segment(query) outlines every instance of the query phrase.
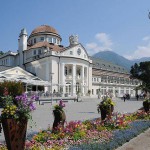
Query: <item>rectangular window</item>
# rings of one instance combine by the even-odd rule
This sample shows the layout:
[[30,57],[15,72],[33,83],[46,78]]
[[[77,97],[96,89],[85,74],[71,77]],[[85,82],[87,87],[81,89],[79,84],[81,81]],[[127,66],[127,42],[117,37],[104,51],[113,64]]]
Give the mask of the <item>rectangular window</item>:
[[68,93],[68,86],[66,86],[66,93]]
[[70,75],[72,73],[72,69],[70,67],[69,72]]
[[69,94],[71,94],[71,85],[69,85]]
[[41,54],[42,53],[40,48],[38,51],[38,54]]
[[36,38],[34,38],[34,43],[36,43]]
[[59,46],[59,41],[60,40],[56,39],[56,42]]
[[73,53],[74,52],[70,51],[70,55],[73,55]]
[[41,36],[40,41],[44,41],[44,37],[42,37]]
[[56,43],[56,38],[53,38],[53,43]]
[[124,94],[124,88],[121,88],[120,93],[120,94]]
[[96,89],[96,94],[99,94],[99,89]]
[[33,54],[36,55],[36,50],[34,50]]
[[107,76],[102,76],[101,78],[101,82],[103,82],[107,83]]
[[52,37],[49,37],[48,39],[49,43],[52,43]]

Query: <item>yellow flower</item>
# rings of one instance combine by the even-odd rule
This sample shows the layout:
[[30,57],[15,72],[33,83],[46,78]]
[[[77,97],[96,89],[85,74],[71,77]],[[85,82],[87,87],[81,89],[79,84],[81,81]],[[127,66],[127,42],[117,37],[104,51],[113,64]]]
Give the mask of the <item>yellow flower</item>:
[[13,115],[15,114],[11,112],[10,114]]

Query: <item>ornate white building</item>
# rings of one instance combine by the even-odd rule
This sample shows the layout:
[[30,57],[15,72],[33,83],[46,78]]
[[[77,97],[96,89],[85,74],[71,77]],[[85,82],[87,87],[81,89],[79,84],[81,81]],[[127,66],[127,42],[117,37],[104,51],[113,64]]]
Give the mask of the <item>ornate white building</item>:
[[76,93],[80,91],[82,95],[86,95],[90,89],[93,95],[97,95],[99,90],[102,95],[111,90],[114,96],[116,96],[124,93],[128,93],[135,96],[134,88],[140,83],[136,80],[130,79],[129,73],[122,67],[100,60],[94,58],[90,58],[86,50],[78,40],[78,36],[74,35],[69,37],[69,46],[65,47],[61,45],[62,38],[54,28],[46,25],[42,25],[34,29],[28,38],[28,35],[26,29],[22,29],[19,36],[18,45],[18,51],[15,53],[10,51],[0,56],[0,67],[1,71],[14,67],[19,66],[25,70],[33,74],[39,78],[45,81],[49,81],[52,85],[52,90],[49,86],[45,86],[45,91],[53,91],[65,93],[72,96],[76,95]]

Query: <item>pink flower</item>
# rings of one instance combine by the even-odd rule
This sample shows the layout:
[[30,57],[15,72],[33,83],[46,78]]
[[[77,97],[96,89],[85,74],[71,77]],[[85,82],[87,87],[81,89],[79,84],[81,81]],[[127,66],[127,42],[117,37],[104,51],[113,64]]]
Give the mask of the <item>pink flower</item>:
[[65,105],[62,100],[61,101],[60,99],[59,106],[63,108],[64,106],[65,108]]

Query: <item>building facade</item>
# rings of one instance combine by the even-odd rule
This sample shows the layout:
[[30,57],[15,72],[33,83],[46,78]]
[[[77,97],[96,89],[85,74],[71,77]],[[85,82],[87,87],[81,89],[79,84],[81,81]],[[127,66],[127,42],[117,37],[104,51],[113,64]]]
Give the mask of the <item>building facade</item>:
[[28,37],[26,29],[22,29],[19,36],[18,45],[18,49],[15,53],[10,51],[0,56],[0,66],[3,70],[18,66],[31,73],[35,75],[39,78],[45,81],[49,81],[52,86],[45,86],[45,91],[56,92],[60,92],[67,95],[74,96],[78,93],[82,93],[83,96],[87,95],[90,90],[92,95],[96,95],[101,92],[101,95],[105,95],[107,92],[111,92],[115,96],[119,96],[124,93],[128,93],[135,96],[135,87],[140,84],[138,80],[130,79],[130,75],[123,67],[112,64],[102,60],[89,57],[88,53],[81,43],[78,42],[78,36],[74,35],[69,37],[69,46],[65,47],[61,44],[62,38],[58,33],[56,29],[47,25],[43,25],[34,29]]
[[91,58],[93,63],[92,70],[92,94],[95,95],[99,94],[102,95],[106,95],[107,92],[111,94],[112,96],[117,97],[123,97],[124,94],[128,94],[133,97],[139,92],[138,94],[140,94],[140,91],[136,91],[136,87],[140,85],[141,83],[139,80],[130,78],[130,75],[128,71],[124,68],[120,66],[112,64],[112,63],[102,60],[94,58]]

